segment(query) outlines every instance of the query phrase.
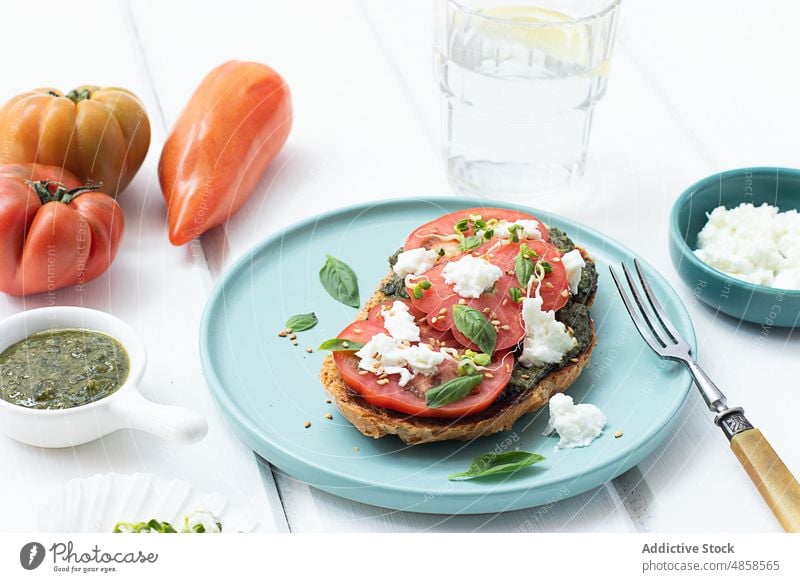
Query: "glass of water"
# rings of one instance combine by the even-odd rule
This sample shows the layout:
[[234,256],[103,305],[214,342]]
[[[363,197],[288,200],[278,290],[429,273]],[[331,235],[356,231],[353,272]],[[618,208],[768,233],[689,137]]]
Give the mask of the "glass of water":
[[533,0],[536,5],[510,0],[437,0],[436,31],[436,71],[442,98],[442,146],[451,182],[461,194],[485,197],[515,198],[566,188],[583,174],[594,108],[605,93],[620,0]]

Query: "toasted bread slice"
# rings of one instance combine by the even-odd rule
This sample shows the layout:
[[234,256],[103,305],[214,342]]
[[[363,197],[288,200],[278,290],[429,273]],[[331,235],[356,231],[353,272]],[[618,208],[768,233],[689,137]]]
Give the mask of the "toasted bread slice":
[[[406,444],[418,444],[448,440],[468,440],[510,429],[520,417],[544,407],[552,396],[569,388],[588,364],[596,342],[596,337],[592,321],[592,340],[585,350],[575,359],[544,377],[534,388],[496,402],[480,414],[458,419],[415,417],[369,404],[345,383],[336,366],[331,353],[323,360],[320,377],[325,389],[332,397],[341,413],[363,434],[377,439],[389,435],[396,435]],[[365,320],[370,309],[389,299],[380,289],[392,276],[391,270],[355,318]],[[581,252],[587,260],[592,260],[582,248]],[[587,303],[594,300],[593,294]]]

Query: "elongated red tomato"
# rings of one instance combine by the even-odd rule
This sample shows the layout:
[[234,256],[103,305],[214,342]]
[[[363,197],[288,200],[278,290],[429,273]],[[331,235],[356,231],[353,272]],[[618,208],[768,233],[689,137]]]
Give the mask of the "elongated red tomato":
[[[352,352],[334,351],[335,363],[346,384],[372,405],[415,416],[447,418],[455,419],[481,412],[492,404],[508,383],[513,367],[513,354],[509,352],[497,352],[491,364],[486,370],[492,377],[486,375],[483,380],[467,397],[439,408],[430,408],[426,405],[425,394],[428,390],[457,376],[457,366],[455,361],[447,359],[435,374],[429,377],[419,374],[404,387],[399,386],[398,375],[388,375],[389,383],[378,384],[378,376],[372,373],[359,374],[359,358]],[[339,334],[339,338],[365,343],[377,333],[385,333],[382,327],[371,321],[366,320],[353,322]]]
[[181,245],[222,223],[239,210],[253,192],[261,175],[286,142],[292,122],[292,109],[289,89],[280,75],[268,66],[252,62],[230,61],[212,70],[201,83],[180,115],[163,148],[159,164],[159,180],[168,207],[169,237],[172,244]]
[[[472,215],[480,215],[484,221],[495,219],[499,221],[535,220],[540,224],[539,229],[545,242],[550,239],[547,227],[536,217],[528,213],[500,208],[487,208],[477,207],[462,210],[442,216],[415,229],[408,237],[404,246],[405,251],[422,247],[435,250],[442,249],[449,256],[463,253],[459,249],[460,238],[454,229],[454,225]],[[474,229],[471,225],[467,230],[461,233],[465,236],[475,235]]]

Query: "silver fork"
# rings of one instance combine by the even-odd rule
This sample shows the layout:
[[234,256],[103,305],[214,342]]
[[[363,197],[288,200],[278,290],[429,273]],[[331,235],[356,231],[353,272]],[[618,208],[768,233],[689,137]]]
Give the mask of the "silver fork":
[[723,431],[730,442],[730,446],[773,513],[786,531],[800,532],[800,485],[758,429],[747,420],[741,407],[729,407],[725,396],[706,373],[701,369],[692,355],[691,347],[677,330],[654,293],[638,260],[634,259],[635,270],[638,277],[638,285],[627,265],[622,263],[625,279],[624,283],[613,267],[608,267],[625,306],[638,332],[650,348],[661,358],[681,363],[688,368],[708,408],[716,414],[714,421]]

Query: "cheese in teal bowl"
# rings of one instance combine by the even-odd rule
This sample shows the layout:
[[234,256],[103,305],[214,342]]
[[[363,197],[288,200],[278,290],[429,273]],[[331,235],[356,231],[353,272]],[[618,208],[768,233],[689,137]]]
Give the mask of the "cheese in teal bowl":
[[[735,169],[715,174],[701,180],[686,189],[675,202],[671,215],[669,243],[672,261],[680,276],[693,292],[695,297],[713,309],[738,319],[767,327],[796,327],[800,322],[800,291],[797,287],[797,277],[800,272],[800,257],[797,253],[800,240],[800,217],[794,213],[800,208],[800,170],[775,167],[759,167]],[[710,216],[720,206],[728,211],[719,210],[713,215],[712,226],[701,236]],[[778,208],[774,210],[761,206],[765,204]],[[703,246],[700,256],[695,251]],[[731,214],[730,209],[740,209]]]

